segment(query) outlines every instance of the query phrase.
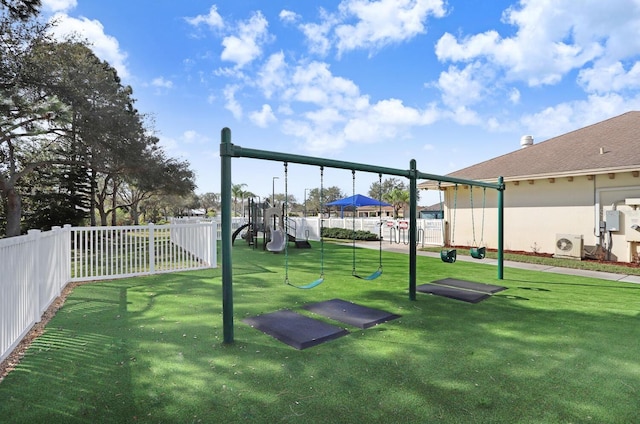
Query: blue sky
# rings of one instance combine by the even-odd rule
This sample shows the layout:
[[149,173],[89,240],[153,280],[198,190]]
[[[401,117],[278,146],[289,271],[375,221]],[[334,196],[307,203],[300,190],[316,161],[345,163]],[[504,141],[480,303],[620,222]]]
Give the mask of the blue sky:
[[[442,175],[518,149],[521,135],[531,135],[538,142],[640,107],[640,2],[636,0],[571,0],[475,1],[407,0],[235,1],[116,0],[43,0],[43,18],[56,20],[55,33],[60,36],[75,32],[88,40],[98,56],[114,65],[125,84],[132,85],[139,110],[150,116],[167,153],[189,161],[197,176],[198,193],[220,192],[220,129],[230,127],[234,143],[245,147],[323,157],[405,169],[414,157],[421,172]],[[246,159],[233,159],[233,182],[247,184],[248,189],[261,196],[284,191],[283,164]],[[291,164],[287,190],[302,202],[304,189],[319,188],[319,169]],[[352,192],[350,171],[325,170],[325,185],[338,185],[349,196]],[[377,175],[358,173],[356,191],[365,194]],[[423,195],[422,205],[437,202],[437,195]]]

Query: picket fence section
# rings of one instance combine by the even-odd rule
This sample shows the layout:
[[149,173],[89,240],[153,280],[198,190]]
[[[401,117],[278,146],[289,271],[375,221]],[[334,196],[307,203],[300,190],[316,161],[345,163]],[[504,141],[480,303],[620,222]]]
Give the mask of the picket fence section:
[[46,232],[31,230],[27,235],[0,240],[0,361],[4,360],[40,318],[53,301],[59,296],[66,285],[71,282],[123,278],[132,276],[210,268],[217,267],[217,225],[214,221],[205,223],[116,227],[58,227]]

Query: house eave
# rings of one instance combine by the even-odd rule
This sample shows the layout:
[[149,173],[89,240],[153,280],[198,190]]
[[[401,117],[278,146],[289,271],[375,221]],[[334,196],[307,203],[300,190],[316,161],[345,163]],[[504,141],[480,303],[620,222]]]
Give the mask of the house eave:
[[[613,174],[625,172],[640,172],[640,165],[631,165],[633,166],[615,167],[567,171],[559,172],[554,172],[539,174],[527,174],[503,177],[504,183],[509,182],[529,180],[538,180],[554,178],[581,177],[608,174]],[[433,180],[427,180],[418,184],[418,189],[433,190],[454,186],[456,184],[444,182],[440,182]],[[497,182],[497,177],[490,178],[476,179],[476,181],[483,182],[489,182],[493,183]],[[456,177],[465,178],[469,177],[456,175]]]

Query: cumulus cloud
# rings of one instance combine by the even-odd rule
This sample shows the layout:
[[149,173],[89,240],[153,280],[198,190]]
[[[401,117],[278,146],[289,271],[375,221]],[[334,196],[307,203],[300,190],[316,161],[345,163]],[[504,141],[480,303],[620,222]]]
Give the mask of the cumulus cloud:
[[160,88],[170,89],[173,87],[173,83],[171,80],[167,80],[163,77],[157,77],[152,80],[151,85]]
[[256,125],[261,128],[266,128],[272,123],[276,122],[277,120],[270,105],[264,104],[261,109],[262,110],[252,112],[249,116],[252,122]]
[[561,103],[552,107],[548,107],[538,112],[526,115],[521,119],[528,132],[544,137],[553,137],[600,121],[607,118],[621,114],[630,110],[640,110],[640,95],[636,94],[633,98],[626,98],[615,92],[602,95],[594,94],[590,95],[584,100],[579,100]]
[[222,43],[224,48],[221,54],[221,60],[234,62],[239,69],[262,55],[262,44],[269,41],[268,22],[260,12],[256,12],[246,21],[240,22],[234,34],[224,37]]
[[445,1],[441,0],[343,0],[339,5],[337,13],[329,13],[320,8],[320,21],[301,24],[300,28],[306,38],[312,53],[323,55],[327,54],[332,47],[336,49],[338,56],[353,50],[367,50],[374,52],[389,45],[404,42],[426,32],[426,22],[429,17],[441,18],[446,15]]
[[402,42],[426,32],[425,24],[428,17],[432,16],[439,18],[445,15],[444,2],[439,0],[380,0],[376,1],[356,0],[343,0],[339,7],[342,16],[349,20],[355,20],[355,23],[344,23],[336,26],[335,31],[338,54],[358,49],[376,50],[390,44]]
[[236,92],[241,88],[237,85],[229,85],[224,88],[223,93],[225,100],[225,108],[230,111],[237,120],[241,119],[243,115],[243,111],[242,107],[235,97]]
[[[436,55],[440,61],[465,62],[481,60],[504,71],[506,79],[525,81],[529,86],[555,85],[571,71],[604,60],[606,66],[622,58],[637,54],[640,49],[640,42],[634,34],[640,24],[640,5],[630,0],[608,3],[589,2],[588,7],[576,8],[573,2],[565,0],[551,2],[543,0],[530,0],[508,8],[503,15],[503,22],[516,29],[515,35],[503,37],[495,29],[477,34],[457,37],[447,32],[436,43]],[[585,85],[589,76],[599,73],[584,74]]]
[[294,23],[300,19],[299,15],[292,11],[287,10],[283,10],[279,13],[279,17],[281,21],[288,23]]
[[43,10],[48,11],[53,13],[60,12],[66,12],[73,9],[77,6],[77,0],[42,0],[42,6]]
[[184,20],[191,25],[197,27],[201,25],[205,25],[213,29],[220,28],[224,28],[224,23],[222,18],[220,14],[218,13],[216,5],[212,5],[207,15],[200,15],[193,17],[188,17]]

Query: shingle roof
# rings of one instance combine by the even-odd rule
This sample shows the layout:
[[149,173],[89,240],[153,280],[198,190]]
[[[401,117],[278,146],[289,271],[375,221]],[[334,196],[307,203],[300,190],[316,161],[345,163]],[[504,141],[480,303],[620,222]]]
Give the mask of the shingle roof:
[[479,180],[493,180],[502,175],[507,180],[528,179],[595,174],[628,170],[640,170],[640,111],[632,111],[574,131],[448,174],[454,177]]

